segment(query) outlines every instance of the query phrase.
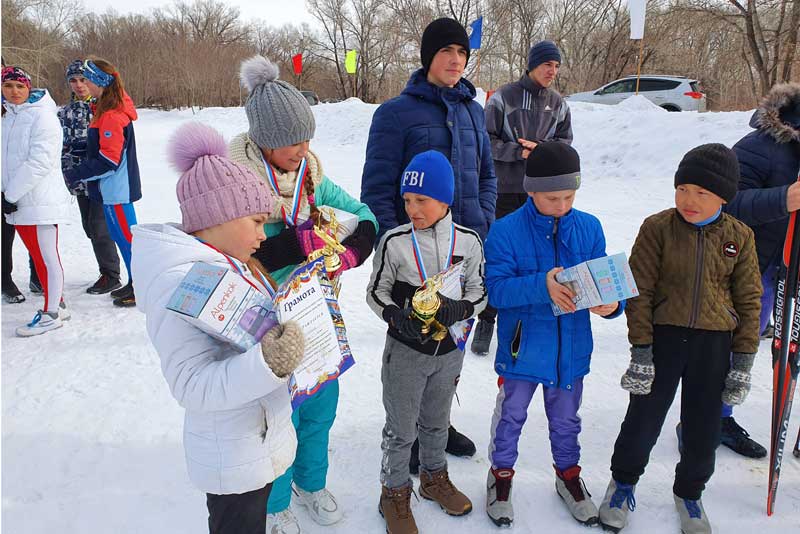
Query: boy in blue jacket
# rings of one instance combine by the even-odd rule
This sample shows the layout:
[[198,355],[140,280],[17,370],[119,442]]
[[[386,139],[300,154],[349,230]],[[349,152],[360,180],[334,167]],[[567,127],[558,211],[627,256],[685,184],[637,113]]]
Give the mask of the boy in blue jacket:
[[[524,186],[530,198],[520,209],[497,221],[491,228],[485,245],[486,281],[490,304],[498,309],[498,346],[494,367],[499,376],[499,390],[491,428],[490,455],[491,466],[487,482],[487,514],[498,527],[513,523],[513,509],[510,498],[519,437],[527,415],[527,409],[538,384],[542,384],[556,478],[556,489],[575,519],[587,525],[596,524],[598,513],[580,477],[578,434],[582,426],[578,411],[581,403],[584,377],[589,371],[592,342],[589,312],[608,318],[619,316],[625,306],[622,302],[576,311],[571,290],[556,281],[555,276],[565,268],[606,255],[603,230],[597,217],[571,208],[580,183],[580,161],[576,150],[564,143],[544,143],[527,158]],[[551,308],[551,301],[569,313],[556,318]]]

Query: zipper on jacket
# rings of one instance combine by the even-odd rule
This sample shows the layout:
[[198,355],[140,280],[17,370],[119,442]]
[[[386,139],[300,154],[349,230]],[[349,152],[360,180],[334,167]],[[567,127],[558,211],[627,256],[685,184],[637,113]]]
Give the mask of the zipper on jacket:
[[697,234],[697,247],[695,260],[696,268],[694,284],[694,291],[692,301],[692,306],[689,324],[689,328],[695,328],[695,325],[699,311],[700,297],[702,289],[702,278],[704,258],[704,227],[699,227]]
[[[560,369],[561,347],[561,337],[560,322],[561,316],[556,316],[557,326],[557,347],[556,370],[556,386],[560,386]],[[552,238],[553,242],[555,261],[555,267],[559,266],[558,239],[558,230],[559,218],[554,217]]]

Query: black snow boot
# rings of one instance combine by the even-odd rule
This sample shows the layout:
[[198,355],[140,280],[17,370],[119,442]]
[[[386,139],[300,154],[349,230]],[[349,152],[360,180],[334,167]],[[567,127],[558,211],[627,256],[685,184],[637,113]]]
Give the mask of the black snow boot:
[[13,280],[9,280],[2,283],[2,292],[3,300],[7,303],[13,304],[17,303],[21,303],[26,300],[24,295],[20,291],[16,285]]
[[102,274],[95,283],[86,290],[87,294],[99,295],[109,293],[122,287],[119,279],[111,277],[105,274]]
[[730,417],[723,417],[721,420],[721,434],[720,443],[726,446],[738,454],[751,458],[762,458],[766,456],[767,452],[764,447],[750,438],[748,432],[738,425],[732,416]]
[[494,321],[479,320],[473,334],[473,339],[470,348],[472,353],[483,356],[488,355],[490,345],[492,340],[494,328]]
[[446,448],[446,452],[454,456],[463,457],[470,457],[474,455],[476,451],[476,448],[474,442],[464,435],[459,433],[451,424],[448,429],[448,439]]

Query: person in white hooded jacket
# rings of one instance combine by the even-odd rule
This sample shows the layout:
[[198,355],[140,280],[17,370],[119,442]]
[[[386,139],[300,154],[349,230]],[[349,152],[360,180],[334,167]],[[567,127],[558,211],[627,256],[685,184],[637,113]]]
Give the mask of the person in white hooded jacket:
[[270,329],[260,343],[244,352],[200,330],[166,308],[172,294],[195,263],[204,262],[234,270],[255,288],[266,293],[269,281],[249,258],[265,238],[262,227],[275,202],[265,183],[247,169],[227,159],[226,143],[220,134],[210,127],[192,122],[176,131],[167,149],[174,166],[183,173],[176,186],[183,224],[140,224],[133,227],[132,272],[137,282],[137,308],[146,314],[147,332],[161,359],[162,372],[174,397],[185,410],[184,445],[189,477],[195,486],[207,494],[210,534],[264,534],[266,526],[265,508],[273,480],[284,473],[293,462],[296,445],[287,380],[304,353],[305,339],[296,323],[288,322]]
[[64,275],[58,252],[58,225],[69,221],[69,196],[64,187],[60,163],[62,140],[62,131],[57,115],[57,106],[46,90],[31,90],[31,78],[22,68],[10,66],[2,69],[3,118],[2,122],[2,210],[7,222],[15,227],[31,256],[44,293],[44,306],[27,325],[16,328],[19,336],[33,336],[61,327],[62,321],[70,318],[63,301]]

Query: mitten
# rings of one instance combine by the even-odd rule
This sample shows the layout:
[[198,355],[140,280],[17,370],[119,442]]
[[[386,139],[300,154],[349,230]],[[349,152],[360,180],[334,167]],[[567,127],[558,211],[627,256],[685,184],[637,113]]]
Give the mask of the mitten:
[[10,202],[5,199],[4,194],[2,197],[2,213],[4,214],[8,214],[16,212],[18,208],[16,204]]
[[421,331],[423,324],[420,320],[412,316],[412,308],[401,309],[395,305],[391,305],[384,308],[383,315],[384,320],[396,329],[402,336],[411,340],[423,343],[428,340],[423,335]]
[[340,262],[341,260],[342,265],[339,269],[332,273],[330,273],[330,276],[333,277],[339,276],[343,271],[350,269],[358,265],[359,259],[359,255],[357,251],[352,247],[346,246],[346,251],[339,254]]
[[292,373],[298,366],[305,352],[305,340],[304,335],[297,323],[293,321],[289,321],[283,324],[275,326],[265,334],[261,341],[262,354],[265,361],[275,375],[282,378]]
[[474,311],[474,306],[469,301],[463,300],[454,300],[439,294],[438,295],[441,303],[435,317],[439,323],[448,328],[457,322],[464,320],[472,315]]
[[652,346],[633,346],[631,349],[631,361],[627,370],[621,379],[621,384],[622,388],[634,395],[646,395],[650,393],[655,374],[655,368],[653,362],[653,357]]
[[313,221],[310,219],[296,228],[296,232],[298,243],[304,255],[307,256],[313,252],[324,247],[326,245],[324,241],[317,236],[313,229]]
[[732,405],[739,405],[746,399],[751,387],[751,371],[756,354],[740,353],[733,352],[731,367],[725,379],[725,387],[722,393],[722,401],[727,404]]

